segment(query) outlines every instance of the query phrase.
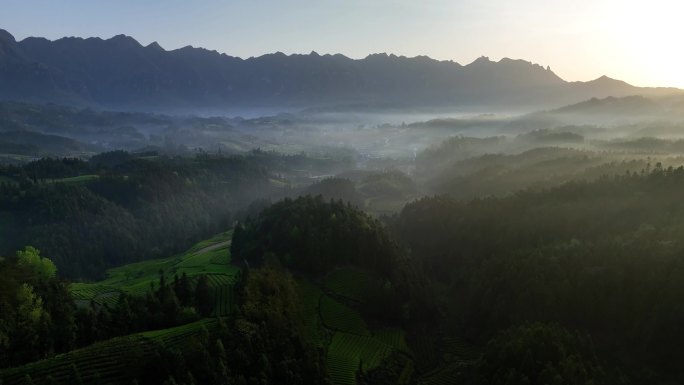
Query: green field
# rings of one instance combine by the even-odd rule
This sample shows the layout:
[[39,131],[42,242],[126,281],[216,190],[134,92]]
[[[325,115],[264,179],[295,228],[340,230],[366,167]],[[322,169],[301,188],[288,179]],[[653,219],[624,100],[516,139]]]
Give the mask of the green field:
[[369,336],[370,333],[366,324],[360,314],[356,311],[334,300],[328,296],[322,296],[320,302],[320,314],[324,325],[331,330],[364,336]]
[[[371,274],[361,269],[345,267],[333,271],[316,283],[303,278],[297,278],[297,288],[301,296],[303,307],[302,315],[305,328],[305,339],[325,352],[328,372],[333,385],[355,385],[358,372],[365,372],[378,367],[391,355],[396,352],[406,357],[407,363],[401,374],[401,384],[410,382],[414,373],[413,355],[406,342],[403,330],[394,328],[384,328],[372,331],[355,306],[365,301],[365,296],[375,282]],[[168,282],[172,281],[175,275],[187,274],[193,285],[202,274],[208,276],[209,284],[214,290],[216,304],[213,316],[224,316],[232,314],[237,302],[234,286],[240,270],[231,263],[229,248],[232,232],[227,232],[198,243],[184,253],[173,257],[136,263],[109,270],[105,280],[94,283],[75,283],[71,285],[71,290],[79,305],[86,305],[93,301],[100,304],[115,304],[120,293],[126,293],[136,295],[145,293],[158,284],[160,271]],[[122,352],[129,348],[133,357],[147,354],[156,344],[175,345],[197,333],[198,327],[197,323],[170,329],[148,332],[109,341],[92,347],[105,352],[87,359],[89,348],[71,353],[69,357],[60,356],[24,367],[11,372],[3,373],[4,384],[14,384],[23,379],[26,373],[40,377],[44,373],[63,373],[66,377],[70,372],[72,363],[76,363],[83,378],[94,379],[98,376],[110,376],[120,365],[135,365],[129,357],[121,358]],[[124,380],[123,375],[113,375],[113,383]],[[96,371],[88,359],[100,360]]]
[[199,333],[202,328],[212,329],[218,322],[214,319],[209,319],[173,328],[156,331],[141,333],[97,343],[88,347],[15,368],[0,371],[0,382],[4,385],[25,385],[28,374],[34,383],[45,383],[72,384],[74,380],[74,367],[84,383],[111,384],[130,384],[134,378],[140,375],[142,370],[141,364],[154,355],[158,346],[174,347],[179,346]]
[[297,281],[303,305],[304,321],[306,333],[305,337],[317,346],[326,349],[326,366],[332,385],[355,385],[359,370],[364,372],[379,367],[394,351],[403,354],[408,362],[402,372],[400,383],[410,383],[415,368],[412,359],[413,355],[406,342],[403,330],[394,328],[384,328],[371,333],[364,319],[358,311],[335,300],[324,293],[324,289],[348,299],[362,299],[362,293],[350,288],[359,283],[369,284],[370,276],[363,271],[350,268],[335,270],[323,280],[323,288],[303,279]]
[[[141,295],[158,285],[161,271],[168,283],[185,272],[193,285],[203,275],[207,276],[209,285],[214,291],[215,306],[213,317],[232,315],[237,302],[234,287],[241,270],[232,264],[229,250],[232,230],[198,243],[185,253],[168,258],[135,263],[109,270],[105,280],[93,283],[72,283],[70,289],[78,306],[88,306],[92,301],[98,304],[115,305],[121,293]],[[204,328],[211,328],[218,322],[215,317],[173,328],[135,334],[97,343],[88,347],[19,367],[0,371],[0,384],[25,384],[29,375],[34,383],[71,383],[77,371],[84,383],[103,384],[130,384],[132,379],[141,375],[141,363],[146,362],[159,346],[172,347],[179,346],[195,336]]]
[[411,352],[406,342],[404,332],[403,330],[394,328],[387,328],[376,331],[372,336],[377,340],[387,345],[392,347],[397,350],[405,353],[410,354]]
[[346,333],[338,332],[333,335],[332,341],[328,349],[327,364],[330,377],[333,384],[355,384],[356,373],[360,367],[364,372],[378,367],[393,352],[394,348],[370,336],[362,336]]
[[305,337],[307,341],[316,346],[322,348],[326,346],[325,336],[322,329],[323,327],[320,316],[320,300],[323,295],[322,290],[316,286],[304,280],[297,281],[300,294],[302,298],[303,310],[302,314],[305,327]]
[[76,300],[78,305],[86,305],[92,301],[99,304],[115,304],[121,292],[133,295],[142,295],[151,290],[152,286],[158,286],[161,271],[168,282],[172,281],[176,275],[180,277],[184,272],[194,283],[200,275],[208,275],[210,286],[214,289],[217,303],[216,315],[225,315],[229,314],[235,303],[232,287],[240,272],[239,268],[231,264],[230,251],[230,240],[232,236],[232,231],[219,234],[211,239],[200,242],[183,254],[167,258],[147,261],[127,265],[108,270],[106,279],[95,283],[72,283],[71,291]]

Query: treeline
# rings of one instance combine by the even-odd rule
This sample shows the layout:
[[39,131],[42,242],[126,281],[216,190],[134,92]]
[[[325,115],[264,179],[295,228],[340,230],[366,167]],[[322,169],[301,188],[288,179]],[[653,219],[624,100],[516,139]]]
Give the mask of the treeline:
[[501,196],[532,188],[552,188],[571,181],[592,181],[606,175],[622,175],[627,172],[642,171],[648,173],[657,163],[679,166],[682,162],[681,157],[673,157],[681,153],[678,149],[683,141],[646,138],[630,140],[583,140],[581,136],[571,133],[576,130],[582,132],[586,127],[563,127],[565,128],[536,130],[510,138],[499,137],[475,138],[459,136],[448,139],[417,154],[415,161],[415,177],[423,189],[433,194],[447,194],[460,199],[472,199],[490,195]]
[[[258,197],[276,198],[285,193],[283,189],[274,187],[269,181],[270,170],[253,163],[250,157],[221,157],[199,156],[193,158],[141,157],[122,152],[113,152],[94,157],[87,162],[79,159],[44,159],[21,166],[0,167],[0,176],[5,176],[0,185],[0,227],[5,230],[0,238],[0,253],[7,254],[25,244],[32,244],[50,256],[65,277],[99,279],[107,268],[146,259],[171,255],[231,225],[235,213]],[[73,181],[74,176],[86,179]]]
[[305,196],[293,200],[288,198],[267,208],[254,218],[250,218],[235,228],[231,250],[232,258],[242,258],[251,264],[262,265],[271,258],[285,266],[316,276],[320,276],[338,266],[355,265],[368,268],[382,277],[390,278],[401,257],[400,250],[384,230],[381,223],[348,204],[337,201],[326,202],[320,197]]
[[442,196],[422,199],[407,206],[390,224],[394,234],[411,252],[412,257],[429,278],[444,312],[444,325],[452,334],[481,345],[503,330],[527,322],[551,322],[589,336],[608,376],[608,383],[617,383],[629,377],[635,383],[677,383],[683,380],[681,347],[684,343],[684,336],[679,331],[684,320],[681,304],[684,278],[684,201],[680,198],[684,184],[684,168],[663,168],[659,165],[646,174],[632,173],[591,182],[573,182],[551,190],[525,191],[503,198],[487,198],[465,202]]
[[40,359],[52,354],[67,351],[74,347],[76,329],[74,319],[75,307],[66,284],[56,277],[56,266],[48,258],[43,258],[35,248],[27,247],[12,258],[0,258],[0,322],[0,368],[16,365]]
[[[157,344],[154,353],[136,356],[136,364],[124,376],[135,383],[156,384],[242,384],[265,383],[326,384],[323,355],[303,337],[306,331],[303,323],[301,298],[292,277],[286,271],[268,268],[250,270],[238,288],[240,295],[239,311],[229,319],[219,319],[216,327],[203,328],[179,345]],[[76,308],[65,283],[57,278],[55,266],[30,246],[13,257],[0,260],[0,273],[5,278],[0,283],[0,369],[17,366],[49,357],[100,341],[141,331],[158,330],[188,323],[210,315],[214,304],[206,277],[201,277],[195,284],[185,276],[176,277],[169,283],[161,275],[158,285],[141,298],[122,294],[114,306],[92,304],[86,307]],[[32,372],[28,372],[25,379],[26,384],[52,384],[57,382],[49,376],[32,378]],[[72,364],[71,381],[76,384],[85,383],[77,367]],[[88,378],[89,383],[98,379]]]
[[242,291],[240,311],[231,319],[220,319],[216,328],[202,330],[180,347],[160,347],[152,357],[145,357],[143,367],[136,381],[141,384],[218,384],[278,384],[282,383],[307,385],[326,384],[324,358],[321,352],[305,341],[301,314],[301,300],[292,277],[285,271],[268,268],[264,269],[252,269],[246,277]]
[[379,285],[368,287],[367,302],[361,310],[369,317],[396,325],[423,327],[432,323],[436,317],[436,309],[433,297],[420,272],[389,233],[381,222],[347,203],[340,201],[326,201],[321,197],[304,196],[296,199],[287,198],[265,209],[255,217],[249,218],[235,227],[231,249],[233,259],[245,263],[249,266],[281,266],[315,279],[320,278],[337,267],[354,266],[373,272]]
[[192,281],[185,275],[175,276],[173,282],[167,282],[162,274],[159,283],[143,296],[121,294],[114,305],[91,303],[87,306],[77,308],[68,287],[68,283],[57,277],[57,269],[50,259],[41,256],[39,251],[32,247],[27,247],[13,257],[0,260],[0,273],[4,278],[0,284],[0,363],[0,369],[34,361],[100,341],[143,331],[163,329],[192,322],[211,315],[214,307],[214,299],[206,275]]
[[153,287],[143,296],[135,296],[127,294],[121,294],[113,306],[106,303],[100,305],[93,302],[88,306],[78,308],[75,313],[76,335],[76,346],[87,346],[95,342],[144,331],[164,329],[189,323],[211,315],[214,308],[214,299],[209,285],[207,276],[201,276],[193,283],[184,273],[181,277],[175,276],[173,282],[167,282],[161,273],[158,287]]

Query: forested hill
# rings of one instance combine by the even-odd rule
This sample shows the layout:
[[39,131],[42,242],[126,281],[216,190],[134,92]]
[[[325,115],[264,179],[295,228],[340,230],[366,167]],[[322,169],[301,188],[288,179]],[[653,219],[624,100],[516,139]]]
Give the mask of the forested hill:
[[310,169],[317,161],[299,156],[284,156],[261,152],[229,157],[201,155],[193,158],[171,157],[115,151],[94,156],[87,161],[74,158],[54,159],[46,158],[20,166],[0,166],[0,254],[8,254],[29,243],[50,255],[63,276],[74,278],[100,278],[107,268],[146,259],[164,257],[184,250],[195,242],[230,226],[237,213],[256,199],[265,198],[278,199],[283,193],[283,182],[275,179],[274,173],[293,168]]
[[669,92],[673,91],[639,88],[605,77],[589,82],[566,82],[547,68],[521,60],[503,59],[496,63],[484,57],[464,66],[451,61],[439,61],[423,56],[409,58],[377,53],[358,60],[339,55],[288,55],[277,53],[244,59],[200,48],[189,47],[168,51],[155,43],[144,46],[129,36],[119,35],[109,39],[68,37],[53,41],[31,37],[17,42],[9,32],[0,29],[0,98],[39,102],[47,101],[104,107],[134,108],[195,107],[300,107],[344,105],[359,108],[399,107],[492,106],[554,106],[577,102],[593,97],[619,96]]
[[[684,186],[684,169],[657,166],[652,170],[540,190],[529,190],[503,197],[461,201],[443,196],[424,198],[407,205],[400,214],[381,222],[345,203],[312,197],[286,198],[248,217],[229,231],[195,245],[182,255],[115,268],[106,281],[68,285],[55,274],[56,267],[30,246],[0,261],[0,272],[13,279],[0,280],[0,329],[0,377],[5,384],[68,383],[79,376],[83,384],[173,383],[277,383],[354,385],[375,384],[658,384],[680,384],[684,380],[681,325],[684,321],[682,306],[684,207],[680,192]],[[200,319],[230,313],[227,320]]]
[[[683,382],[681,346],[684,340],[679,330],[684,318],[681,303],[684,266],[683,252],[684,206],[680,196],[684,181],[684,168],[663,168],[659,165],[651,172],[632,173],[590,182],[575,182],[544,191],[525,191],[502,198],[487,198],[465,202],[446,197],[425,198],[410,204],[391,222],[395,238],[401,240],[432,281],[432,286],[441,289],[448,321],[454,332],[471,341],[485,341],[505,328],[537,321],[554,323],[589,336],[608,377],[591,383],[672,384]],[[486,370],[483,383],[545,383],[543,366],[526,366],[526,362],[546,362],[551,367],[560,364],[549,361],[549,356],[560,357],[548,343],[557,337],[561,347],[562,334],[525,327],[523,331],[501,335],[502,340],[492,344],[483,358]],[[594,370],[584,366],[585,374]],[[557,383],[590,383],[563,381]]]

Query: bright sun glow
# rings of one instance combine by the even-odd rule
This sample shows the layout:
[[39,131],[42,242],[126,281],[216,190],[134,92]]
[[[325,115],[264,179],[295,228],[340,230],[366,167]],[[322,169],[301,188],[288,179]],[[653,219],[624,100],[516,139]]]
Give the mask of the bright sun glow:
[[[605,31],[616,45],[619,56],[610,59],[621,62],[626,72],[623,78],[635,79],[635,83],[647,85],[671,86],[684,87],[684,51],[681,45],[681,28],[684,11],[684,2],[672,0],[657,0],[648,2],[626,1],[615,2],[610,20]],[[621,64],[615,64],[618,69]]]

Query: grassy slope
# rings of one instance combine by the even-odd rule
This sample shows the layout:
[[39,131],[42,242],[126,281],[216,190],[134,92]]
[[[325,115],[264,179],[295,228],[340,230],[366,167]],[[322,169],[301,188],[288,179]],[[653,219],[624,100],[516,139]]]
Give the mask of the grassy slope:
[[120,293],[139,295],[146,293],[154,285],[158,284],[161,270],[167,280],[172,280],[175,275],[181,276],[185,272],[189,278],[197,277],[205,274],[210,276],[210,285],[215,286],[232,283],[239,273],[239,269],[231,264],[229,248],[232,235],[232,230],[218,235],[210,239],[200,242],[184,253],[179,255],[167,258],[141,262],[110,269],[105,280],[93,283],[75,283],[71,284],[71,290],[79,305],[87,305],[92,299],[97,303],[115,303]]
[[[366,271],[353,268],[343,268],[331,272],[320,285],[304,279],[297,280],[304,304],[304,319],[307,329],[307,339],[327,352],[328,373],[333,384],[356,384],[356,378],[359,370],[368,371],[381,365],[384,359],[396,351],[408,357],[413,356],[405,341],[403,330],[397,329],[370,330],[360,313],[352,305],[364,302],[364,293],[374,278]],[[85,383],[126,383],[138,368],[139,357],[154,353],[155,344],[176,346],[196,334],[203,325],[211,325],[216,320],[206,320],[174,328],[136,334],[98,343],[92,346],[48,359],[0,372],[3,385],[23,383],[28,373],[34,380],[51,376],[59,383],[67,383],[75,364]],[[210,278],[210,285],[216,288],[216,297],[230,297],[230,303],[234,303],[233,293],[222,290],[232,285],[239,272],[238,268],[230,264],[229,247],[233,232],[226,232],[197,244],[184,253],[173,257],[131,264],[109,270],[105,280],[93,283],[75,283],[71,285],[72,292],[81,305],[86,305],[92,300],[99,303],[115,304],[120,293],[142,294],[148,291],[153,284],[158,284],[160,270],[168,280],[185,272],[191,279],[206,273]],[[231,310],[219,309],[218,315],[227,315]],[[409,382],[412,369],[406,377]]]
[[[307,338],[316,345],[327,350],[326,362],[329,377],[333,385],[356,385],[358,370],[367,371],[378,367],[393,353],[398,352],[409,358],[413,356],[404,338],[404,331],[399,329],[383,329],[371,331],[360,313],[351,306],[341,303],[333,298],[359,303],[364,302],[364,289],[368,287],[373,279],[370,273],[351,267],[334,270],[324,279],[320,287],[310,281],[299,279],[299,288],[303,300],[304,316],[307,332]],[[410,381],[413,365],[411,365],[405,376],[406,382]]]
[[[49,376],[57,383],[70,383],[74,375],[73,368],[74,364],[85,383],[112,384],[126,384],[131,382],[134,377],[140,374],[140,362],[154,353],[157,346],[179,346],[199,332],[202,327],[210,328],[216,324],[216,319],[207,319],[193,323],[173,328],[135,334],[97,343],[91,346],[15,368],[0,371],[0,384],[24,384],[29,374],[34,382],[44,380]],[[121,292],[136,295],[147,293],[153,284],[158,284],[160,269],[168,280],[172,280],[174,275],[186,274],[192,279],[205,274],[209,276],[209,285],[215,289],[217,308],[214,315],[223,316],[231,313],[234,302],[232,286],[240,271],[238,267],[231,265],[229,249],[233,231],[227,231],[205,241],[201,241],[183,254],[168,258],[131,264],[109,270],[107,279],[93,283],[71,283],[71,291],[79,304],[86,305],[91,302],[115,304]]]
[[74,366],[85,384],[130,384],[134,378],[140,375],[143,368],[140,364],[154,355],[156,348],[161,346],[172,347],[180,346],[198,334],[202,328],[210,329],[216,325],[216,319],[208,319],[177,327],[158,331],[134,334],[97,343],[91,346],[15,368],[0,371],[0,382],[4,385],[18,385],[24,384],[28,374],[36,384],[46,380],[49,375],[58,384],[73,384]]

